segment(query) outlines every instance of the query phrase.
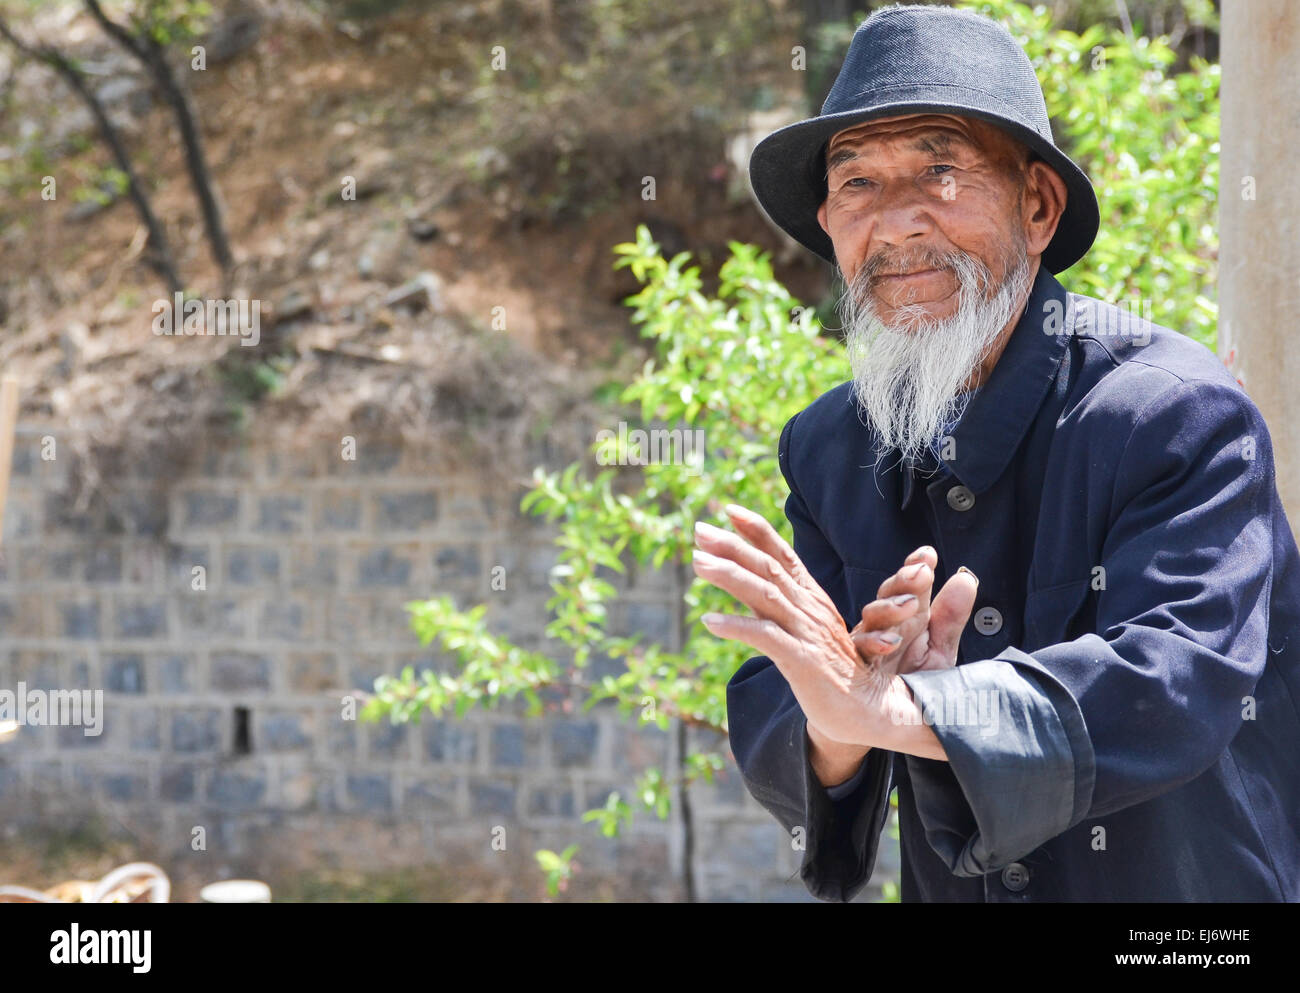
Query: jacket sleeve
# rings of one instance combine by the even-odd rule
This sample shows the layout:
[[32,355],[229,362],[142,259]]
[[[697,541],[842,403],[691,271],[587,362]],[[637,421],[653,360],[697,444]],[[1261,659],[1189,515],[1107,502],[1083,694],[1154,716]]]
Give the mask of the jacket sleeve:
[[[1109,520],[1101,555],[1106,586],[1099,596],[1096,632],[1028,653],[1011,647],[996,658],[902,676],[945,749],[949,764],[907,757],[926,839],[957,876],[972,876],[999,869],[1088,817],[1103,816],[1161,795],[1197,777],[1216,762],[1243,725],[1243,699],[1251,695],[1267,664],[1268,602],[1272,583],[1272,451],[1267,429],[1252,401],[1232,386],[1204,381],[1176,383],[1151,400],[1134,424],[1117,466]],[[959,699],[992,701],[992,721],[948,721]],[[954,779],[961,789],[943,788]]]
[[[806,719],[785,679],[768,657],[758,656],[745,661],[727,686],[728,721],[731,747],[747,789],[790,833],[792,844],[804,844],[800,875],[810,893],[823,901],[850,901],[871,878],[882,828],[887,820],[893,753],[880,749],[870,749],[856,780],[841,784],[848,793],[834,801],[817,779],[810,763]],[[791,491],[784,509],[793,529],[793,547],[812,575],[837,605],[848,601],[841,561],[811,519],[790,475],[787,456],[794,417],[784,427],[777,455]]]

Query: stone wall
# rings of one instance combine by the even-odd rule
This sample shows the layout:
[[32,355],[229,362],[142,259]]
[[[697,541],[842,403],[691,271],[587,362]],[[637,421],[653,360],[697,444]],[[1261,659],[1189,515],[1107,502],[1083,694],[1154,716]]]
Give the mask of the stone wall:
[[[584,874],[607,879],[620,898],[679,899],[682,826],[645,814],[619,839],[605,839],[579,816],[617,788],[627,795],[640,767],[673,762],[675,734],[635,726],[609,706],[527,719],[514,705],[397,727],[343,720],[340,700],[352,688],[369,689],[379,674],[448,663],[411,634],[405,602],[451,592],[463,606],[487,602],[493,628],[529,647],[540,647],[553,551],[547,526],[518,512],[520,494],[469,471],[449,472],[432,454],[399,445],[359,439],[355,462],[343,459],[338,438],[299,445],[294,453],[255,442],[209,446],[182,476],[121,466],[110,496],[82,510],[63,495],[70,458],[42,459],[42,440],[59,432],[25,423],[19,431],[0,565],[0,688],[103,689],[104,733],[87,737],[81,728],[25,727],[0,746],[0,824],[12,830],[62,826],[95,815],[137,840],[140,854],[180,876],[208,879],[324,866],[365,869],[432,863],[473,866],[513,881],[539,879],[531,852],[578,842]],[[797,874],[799,855],[729,766],[717,784],[692,791],[697,895],[710,900],[808,900]],[[628,578],[610,623],[616,631],[669,639],[675,593],[669,575],[650,573]],[[492,567],[505,566],[506,591],[491,590]],[[886,840],[883,870],[890,871],[898,856]]]

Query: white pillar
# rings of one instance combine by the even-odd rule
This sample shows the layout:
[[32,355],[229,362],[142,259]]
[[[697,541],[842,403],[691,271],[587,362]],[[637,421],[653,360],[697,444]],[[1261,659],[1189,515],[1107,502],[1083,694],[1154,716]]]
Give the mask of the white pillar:
[[1219,301],[1219,348],[1222,358],[1235,349],[1232,368],[1264,415],[1273,442],[1279,490],[1294,532],[1300,533],[1300,173],[1296,170],[1300,149],[1300,4],[1292,0],[1224,0],[1221,17],[1221,135]]

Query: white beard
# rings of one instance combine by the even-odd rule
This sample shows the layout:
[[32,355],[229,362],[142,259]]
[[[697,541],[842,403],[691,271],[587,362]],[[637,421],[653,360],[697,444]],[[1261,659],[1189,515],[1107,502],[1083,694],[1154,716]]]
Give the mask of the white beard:
[[990,299],[987,295],[993,277],[986,264],[961,251],[950,255],[925,255],[924,263],[949,267],[960,284],[958,306],[952,316],[934,322],[917,303],[901,305],[892,324],[884,325],[866,288],[870,278],[867,265],[860,269],[840,304],[846,335],[846,346],[854,377],[854,394],[860,414],[878,434],[878,457],[896,448],[905,464],[915,465],[932,445],[938,443],[946,426],[963,414],[969,395],[960,392],[1023,302],[1031,283],[1029,262],[1021,249],[1019,258]]

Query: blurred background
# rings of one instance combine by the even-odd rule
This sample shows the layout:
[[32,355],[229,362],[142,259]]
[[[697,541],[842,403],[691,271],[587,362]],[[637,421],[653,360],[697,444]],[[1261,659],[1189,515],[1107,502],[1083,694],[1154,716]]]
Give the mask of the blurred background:
[[[0,555],[0,687],[103,690],[104,729],[0,724],[0,881],[41,889],[140,859],[163,867],[182,901],[213,880],[252,875],[284,900],[804,900],[799,845],[745,791],[726,745],[722,688],[744,655],[702,646],[685,524],[760,475],[759,506],[782,524],[773,452],[783,418],[841,379],[831,270],[771,227],[747,190],[747,155],[761,136],[819,110],[855,27],[878,4],[840,0],[99,0],[0,1],[0,368],[21,381],[22,401]],[[1036,63],[1061,145],[1089,170],[1101,199],[1103,232],[1091,254],[1060,278],[1069,289],[1124,303],[1233,357],[1218,332],[1219,4],[1203,0],[1056,0],[1035,7],[1001,0],[971,6],[1007,22]],[[710,431],[705,471],[686,461],[600,483],[590,446],[633,415]],[[897,840],[888,836],[864,900],[897,900]],[[731,335],[741,346],[722,368],[682,359],[716,350]],[[213,301],[241,302],[226,335],[210,327]],[[183,334],[184,300],[196,301],[208,321]],[[662,262],[689,252],[694,276]]]

